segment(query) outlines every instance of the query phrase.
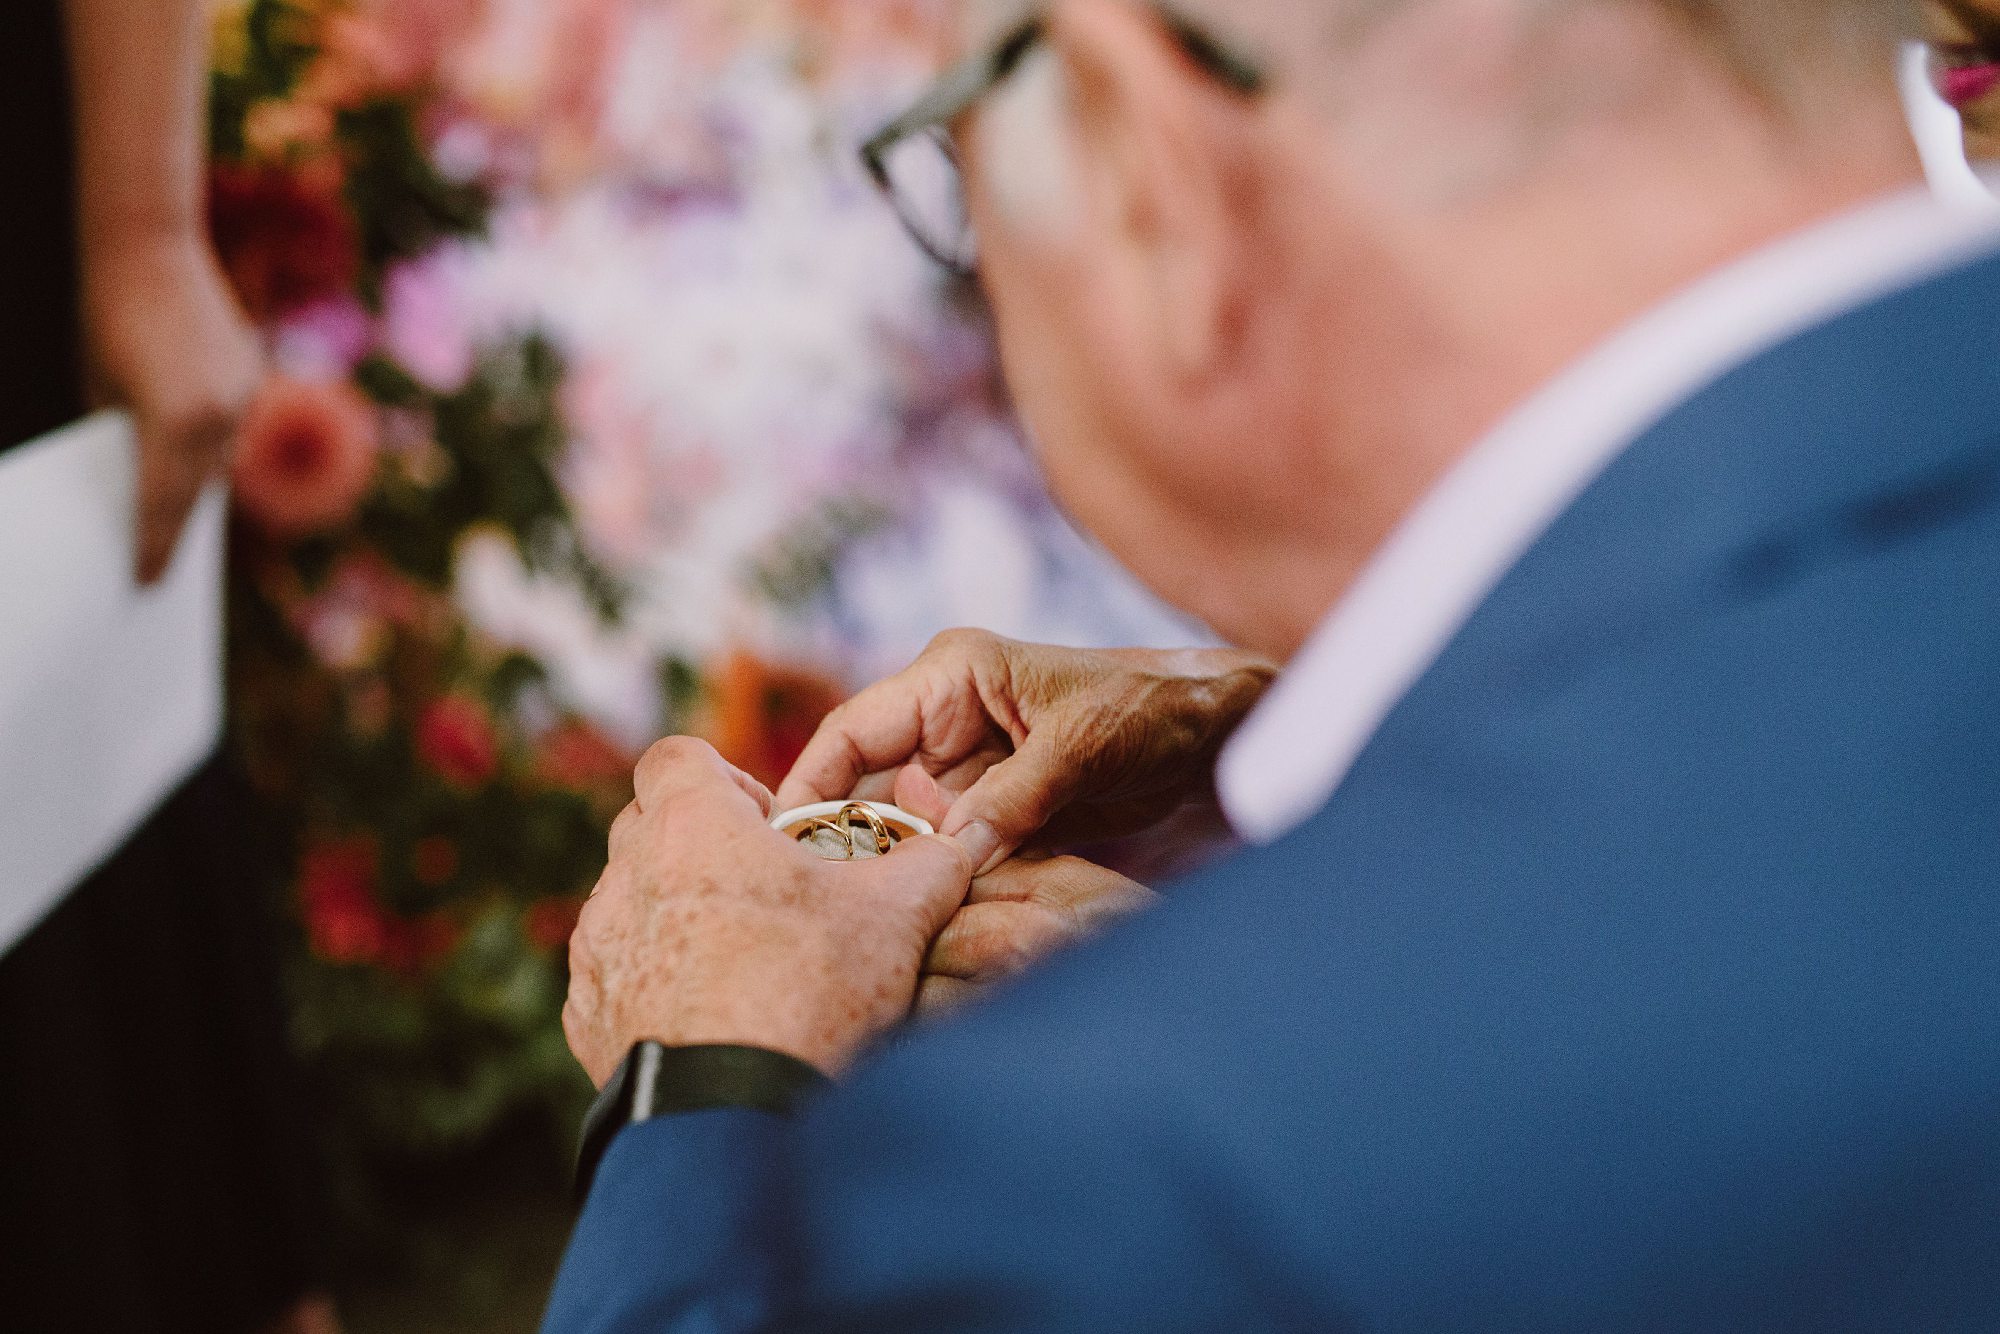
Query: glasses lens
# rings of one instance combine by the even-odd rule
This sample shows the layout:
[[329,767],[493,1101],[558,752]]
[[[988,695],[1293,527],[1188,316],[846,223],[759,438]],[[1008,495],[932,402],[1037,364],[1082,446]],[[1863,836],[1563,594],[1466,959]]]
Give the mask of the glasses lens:
[[940,262],[960,273],[971,273],[977,266],[976,243],[967,213],[962,175],[947,135],[941,129],[910,136],[891,147],[883,162],[897,210],[919,243]]

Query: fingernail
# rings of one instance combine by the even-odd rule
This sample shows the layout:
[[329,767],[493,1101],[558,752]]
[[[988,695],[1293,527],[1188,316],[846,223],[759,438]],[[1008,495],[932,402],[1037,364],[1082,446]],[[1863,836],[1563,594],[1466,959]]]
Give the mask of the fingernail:
[[949,836],[967,852],[969,859],[977,869],[975,875],[984,875],[1002,860],[1004,849],[1001,839],[991,827],[982,821],[971,821]]

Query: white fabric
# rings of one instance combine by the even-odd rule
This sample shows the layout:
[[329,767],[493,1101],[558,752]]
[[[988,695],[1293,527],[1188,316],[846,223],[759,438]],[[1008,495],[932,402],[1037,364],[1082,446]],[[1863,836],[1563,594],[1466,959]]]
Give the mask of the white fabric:
[[128,417],[106,412],[0,456],[0,953],[9,947],[126,838],[216,746],[221,730],[221,578],[225,501],[220,486],[202,498],[170,570],[159,586],[140,590],[130,574],[134,558],[135,439]]
[[1310,817],[1329,800],[1386,717],[1437,658],[1512,567],[1613,459],[1662,417],[1730,369],[1808,328],[1981,253],[2000,249],[2000,223],[1986,212],[1953,208],[1913,191],[1816,226],[1703,279],[1612,337],[1529,400],[1472,449],[1397,530],[1232,739],[1219,761],[1218,784],[1224,808],[1238,834],[1255,844],[1274,841]]

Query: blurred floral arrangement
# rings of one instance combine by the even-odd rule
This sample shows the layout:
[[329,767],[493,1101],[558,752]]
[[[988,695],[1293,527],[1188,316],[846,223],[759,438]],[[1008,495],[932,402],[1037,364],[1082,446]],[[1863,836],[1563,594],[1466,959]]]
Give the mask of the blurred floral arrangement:
[[248,417],[238,467],[231,659],[236,730],[254,779],[295,834],[299,1041],[330,1094],[343,1168],[466,1149],[522,1113],[549,1112],[565,1137],[586,1091],[559,1033],[564,944],[643,745],[667,731],[699,732],[766,781],[775,781],[849,682],[900,666],[937,630],[959,622],[1083,643],[1182,633],[1076,540],[1052,512],[1003,407],[979,313],[934,274],[856,169],[851,148],[940,64],[954,13],[942,0],[223,0],[215,11],[210,222],[225,269],[269,339],[278,371]]

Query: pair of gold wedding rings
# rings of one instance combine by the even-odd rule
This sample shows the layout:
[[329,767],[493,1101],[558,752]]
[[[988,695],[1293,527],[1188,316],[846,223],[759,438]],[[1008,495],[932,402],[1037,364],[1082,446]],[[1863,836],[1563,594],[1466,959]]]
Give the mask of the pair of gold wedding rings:
[[929,823],[896,807],[872,802],[853,801],[844,803],[825,803],[782,814],[772,821],[773,827],[799,842],[824,859],[844,861],[885,856],[904,839],[934,833]]

